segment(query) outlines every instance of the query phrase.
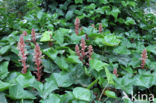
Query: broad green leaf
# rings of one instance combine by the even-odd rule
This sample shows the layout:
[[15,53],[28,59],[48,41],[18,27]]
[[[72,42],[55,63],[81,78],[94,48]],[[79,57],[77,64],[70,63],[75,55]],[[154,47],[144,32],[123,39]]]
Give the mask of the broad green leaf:
[[23,89],[20,85],[16,84],[18,85],[13,86],[9,88],[9,97],[15,99],[36,99],[36,98],[32,93],[28,91]]
[[106,67],[108,66],[108,64],[96,59],[91,59],[90,62],[90,66],[93,70],[94,69],[99,72],[100,71]]
[[34,80],[36,80],[34,76],[32,76],[31,72],[27,72],[26,74],[22,74],[18,75],[16,79],[17,83],[21,85],[23,88],[28,87],[32,87],[34,82],[36,81]]
[[44,48],[43,53],[49,57],[50,59],[55,60],[56,60],[58,54],[63,54],[64,52],[64,50],[58,50],[51,48],[47,48],[49,49],[45,49]]
[[109,2],[106,0],[98,0],[101,2],[99,3],[107,4]]
[[125,23],[126,25],[135,24],[136,24],[135,20],[130,17],[127,17]]
[[55,94],[50,94],[47,99],[43,100],[41,100],[41,103],[61,103],[61,99],[60,99],[59,95]]
[[76,99],[82,100],[90,102],[91,100],[91,91],[88,89],[80,87],[77,87],[73,89],[73,95],[74,95]]
[[3,91],[9,88],[11,85],[10,83],[0,81],[0,91]]
[[147,51],[152,53],[156,55],[156,45],[151,45],[147,47]]
[[0,55],[2,55],[6,53],[10,48],[10,46],[3,46],[5,47],[1,47],[0,51]]
[[46,99],[47,98],[50,93],[51,95],[51,92],[59,88],[58,87],[58,86],[56,81],[54,77],[52,76],[49,77],[51,78],[47,78],[45,84],[44,83],[43,88],[41,94],[40,94],[43,99]]
[[37,14],[37,18],[40,20],[41,19],[43,15],[43,11],[39,11]]
[[66,14],[66,16],[65,16],[67,20],[71,19],[73,16],[73,10],[69,10]]
[[116,89],[120,89],[124,91],[129,94],[133,93],[133,86],[135,82],[135,81],[132,77],[132,76],[128,74],[122,77],[123,78],[118,78],[114,77],[115,87]]
[[105,94],[106,96],[112,98],[117,98],[117,97],[115,93],[115,92],[107,90],[106,89]]
[[156,77],[154,73],[153,75],[150,71],[140,70],[139,71],[139,75],[137,75],[134,77],[135,81],[136,81],[134,85],[143,87],[148,88],[149,88],[153,85],[156,85]]
[[118,54],[128,55],[131,54],[130,50],[127,49],[126,46],[118,46],[118,47],[114,49],[114,52]]
[[74,55],[70,55],[69,57],[68,55],[67,61],[70,63],[77,63],[75,64],[79,63],[83,63],[79,60],[79,57]]
[[113,85],[114,83],[113,79],[113,75],[111,74],[107,68],[106,66],[105,69],[105,70],[107,78],[108,83]]
[[104,35],[103,43],[108,46],[115,46],[119,45],[120,41],[115,35],[106,35],[105,37]]
[[49,59],[45,58],[47,59],[42,59],[42,63],[44,67],[44,72],[49,73],[54,73],[52,72],[56,70],[59,69],[58,66]]
[[83,3],[83,0],[75,0],[75,2],[76,4],[81,3]]
[[70,33],[70,29],[60,28],[59,30],[55,31],[54,35],[55,34],[53,37],[60,45],[64,43],[64,36],[66,36]]
[[58,66],[60,69],[64,70],[68,70],[68,66],[69,67],[65,58],[63,56],[61,57],[57,57],[55,61],[55,62]]
[[0,103],[9,103],[7,101],[4,93],[0,92]]
[[8,68],[9,62],[7,61],[3,62],[1,62],[0,65],[0,79],[5,79],[3,78],[7,77],[8,73],[9,75]]
[[112,16],[116,19],[117,19],[118,15],[120,12],[120,10],[116,7],[113,6],[112,11],[110,12]]
[[51,39],[53,32],[51,31],[45,31],[42,35],[41,39],[39,40],[42,42],[52,41],[52,37]]
[[63,72],[59,72],[61,73],[54,73],[53,76],[55,80],[57,83],[58,87],[67,87],[71,86],[73,82],[71,77],[70,77],[69,73]]

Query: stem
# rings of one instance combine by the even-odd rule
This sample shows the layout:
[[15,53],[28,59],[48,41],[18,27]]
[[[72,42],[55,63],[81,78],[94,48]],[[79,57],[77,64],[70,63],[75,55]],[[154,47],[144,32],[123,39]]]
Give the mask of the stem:
[[104,89],[103,88],[101,95],[100,93],[99,101],[100,101],[105,90],[108,85],[108,83],[107,83]]
[[91,88],[97,83],[98,79],[95,80],[86,88],[90,89]]

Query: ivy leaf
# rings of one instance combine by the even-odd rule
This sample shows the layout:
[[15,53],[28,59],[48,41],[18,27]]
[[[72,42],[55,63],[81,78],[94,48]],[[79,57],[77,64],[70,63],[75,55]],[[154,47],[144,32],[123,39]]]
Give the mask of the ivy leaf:
[[151,45],[147,47],[147,51],[152,53],[156,55],[156,45]]
[[128,75],[123,76],[122,78],[118,78],[114,77],[115,87],[116,89],[120,89],[124,91],[129,94],[133,93],[133,87],[135,80],[131,77],[133,76],[126,74]]
[[36,98],[32,93],[28,91],[23,89],[20,85],[16,84],[18,85],[15,85],[9,88],[9,97],[15,99],[36,99]]
[[83,0],[75,0],[75,2],[76,4],[81,3],[83,3]]
[[118,54],[128,55],[131,54],[130,50],[127,49],[126,46],[118,46],[118,47],[114,49],[114,52]]
[[46,79],[46,81],[44,85],[43,84],[43,88],[41,92],[41,96],[44,100],[45,99],[47,98],[50,93],[51,95],[51,92],[59,88],[58,87],[58,86],[56,81],[54,77],[52,76],[49,77],[51,78]]
[[3,46],[5,47],[1,47],[0,51],[0,55],[2,55],[6,53],[10,48],[12,46]]
[[0,92],[0,103],[9,103],[7,101],[4,93]]
[[41,39],[39,40],[42,42],[52,41],[52,38],[51,37],[53,33],[52,31],[45,31],[42,35]]
[[68,65],[65,58],[63,56],[61,57],[57,57],[55,61],[55,62],[59,67],[60,68],[63,70],[68,70]]
[[50,94],[47,99],[43,100],[41,100],[41,103],[53,103],[51,102],[56,103],[61,103],[61,99],[60,99],[59,95],[55,94]]
[[10,83],[0,81],[0,91],[3,91],[9,88],[11,85]]
[[65,36],[70,33],[70,29],[60,28],[59,30],[55,31],[55,35],[53,37],[60,45],[64,43],[64,36]]
[[91,59],[90,62],[90,66],[91,68],[96,70],[98,72],[102,70],[103,69],[108,66],[108,64],[96,59]]
[[82,100],[90,102],[91,100],[91,93],[89,89],[84,88],[80,87],[77,87],[73,89],[73,95],[74,95],[76,99]]
[[55,80],[57,83],[58,87],[68,87],[72,85],[72,81],[70,75],[68,73],[64,72],[59,72],[61,73],[54,73],[53,76]]
[[126,25],[135,24],[137,23],[134,21],[135,20],[130,17],[127,17],[125,23]]
[[118,38],[114,35],[108,35],[104,36],[104,38],[103,43],[108,46],[115,46],[119,45],[120,41],[121,40],[117,39]]
[[68,20],[70,20],[73,16],[73,11],[71,10],[69,10],[66,14],[65,18]]
[[118,16],[118,15],[120,12],[120,10],[116,7],[113,6],[112,11],[110,13],[116,20]]
[[106,89],[105,94],[106,96],[112,98],[117,98],[117,97],[115,93],[115,92],[107,90]]
[[7,61],[0,63],[0,79],[5,79],[3,78],[7,77],[8,73],[9,75],[8,68],[9,62]]
[[68,55],[67,61],[70,63],[74,63],[79,64],[77,63],[82,63],[79,59],[79,57],[74,55],[70,55],[69,57]]
[[107,68],[108,67],[105,67],[106,77],[107,75],[107,80],[109,84],[114,84],[113,77],[113,76],[109,71]]
[[137,86],[146,87],[144,88],[149,88],[153,85],[156,85],[156,79],[155,74],[150,73],[150,71],[140,70],[139,71],[139,75],[136,75],[135,78],[135,82],[136,80],[135,85]]
[[27,72],[26,74],[22,74],[18,75],[16,79],[17,83],[21,85],[23,88],[28,87],[32,87],[34,82],[36,81],[34,80],[36,80],[34,76],[32,76],[31,72]]

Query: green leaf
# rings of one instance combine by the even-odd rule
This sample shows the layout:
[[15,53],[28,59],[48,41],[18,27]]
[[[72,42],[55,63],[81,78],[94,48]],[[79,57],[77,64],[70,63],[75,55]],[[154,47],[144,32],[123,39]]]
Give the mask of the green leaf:
[[68,73],[64,72],[59,72],[61,73],[54,73],[53,76],[55,80],[57,83],[58,87],[68,87],[72,85],[73,81],[71,79],[70,75]]
[[112,98],[117,98],[117,97],[115,93],[115,92],[107,90],[106,89],[105,94],[106,96]]
[[105,46],[103,45],[110,46],[115,46],[119,45],[120,41],[115,35],[107,35],[103,37],[98,38],[100,37],[98,37],[95,39],[95,43],[100,46]]
[[65,18],[68,20],[70,20],[73,16],[73,10],[69,10],[66,14]]
[[32,93],[28,91],[23,89],[20,85],[16,85],[9,88],[9,97],[15,99],[36,99],[36,98]]
[[109,71],[107,68],[108,67],[105,67],[106,77],[107,75],[107,80],[109,84],[114,84],[113,77],[113,76]]
[[74,95],[76,99],[82,100],[90,102],[91,100],[91,91],[85,88],[79,87],[77,87],[73,89],[73,95]]
[[0,103],[9,103],[7,101],[4,93],[0,92]]
[[53,37],[60,45],[64,43],[64,36],[68,35],[70,33],[70,29],[60,28],[59,30],[55,31],[55,35]]
[[53,32],[51,31],[45,31],[42,35],[41,39],[39,40],[42,42],[52,41],[52,37],[51,39]]
[[147,47],[147,51],[152,53],[156,55],[156,45],[151,45]]
[[112,11],[110,13],[116,20],[118,16],[118,15],[120,12],[120,10],[116,7],[113,6]]
[[149,88],[153,85],[156,85],[156,77],[154,73],[153,75],[150,71],[140,70],[139,71],[139,75],[136,75],[134,79],[135,79],[135,81],[134,85],[143,87],[148,88]]
[[101,2],[99,3],[106,4],[109,2],[107,0],[98,0]]
[[129,94],[133,93],[133,86],[135,82],[135,80],[131,77],[133,76],[126,74],[128,75],[123,76],[122,78],[118,78],[114,77],[115,84],[115,88],[118,89],[120,89],[124,91]]
[[43,100],[41,100],[41,103],[53,103],[51,102],[56,103],[61,103],[61,99],[60,99],[59,95],[55,94],[50,94],[47,99]]
[[75,64],[79,63],[83,63],[79,60],[79,57],[74,55],[70,55],[69,57],[68,55],[67,61],[70,63],[77,63]]
[[59,67],[60,68],[63,70],[68,70],[68,65],[65,58],[63,56],[61,57],[57,57],[55,61],[55,62]]
[[58,54],[63,54],[64,52],[64,50],[58,50],[51,48],[47,48],[49,49],[45,49],[44,48],[43,53],[49,57],[50,59],[55,60],[56,60]]
[[1,47],[0,51],[0,55],[2,55],[6,53],[10,48],[10,46],[3,46],[5,47]]
[[127,17],[125,23],[126,25],[135,24],[136,24],[134,20],[135,19],[130,18],[132,17]]
[[81,3],[83,3],[83,0],[75,0],[75,2],[76,4]]
[[40,10],[37,14],[37,18],[40,20],[42,18],[43,14],[42,10],[41,12]]
[[59,88],[58,87],[58,86],[56,81],[54,77],[52,76],[49,77],[51,78],[46,79],[46,81],[44,85],[43,84],[43,88],[40,95],[41,95],[42,98],[45,99],[47,98],[50,93],[51,95],[51,92]]
[[91,59],[90,62],[90,66],[93,70],[94,69],[99,72],[100,71],[106,67],[108,66],[108,64],[96,59]]
[[3,91],[9,88],[11,85],[10,83],[0,81],[0,91]]
[[56,70],[59,69],[57,65],[50,60],[46,58],[47,59],[42,59],[42,63],[44,67],[44,72],[49,73],[51,73]]
[[118,38],[114,35],[106,35],[105,37],[104,35],[103,43],[108,46],[115,46],[119,45],[120,41],[121,40],[117,39]]
[[118,46],[118,47],[114,49],[114,52],[118,54],[128,55],[131,54],[130,50],[127,49],[126,46]]
[[9,74],[8,70],[8,66],[9,62],[7,61],[0,63],[0,79],[5,79],[3,78],[7,77],[8,73]]
[[36,80],[34,76],[32,76],[31,72],[27,72],[26,74],[21,74],[17,76],[16,80],[18,84],[19,84],[24,88],[28,87],[32,87],[34,82],[36,81],[34,80]]

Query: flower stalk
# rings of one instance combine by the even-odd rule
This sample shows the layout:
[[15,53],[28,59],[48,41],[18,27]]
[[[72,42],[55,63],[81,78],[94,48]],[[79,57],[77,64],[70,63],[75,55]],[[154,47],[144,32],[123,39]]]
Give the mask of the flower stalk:
[[147,56],[147,52],[146,49],[144,49],[141,55],[142,56],[141,61],[141,67],[143,70],[146,63]]
[[21,60],[19,60],[23,63],[22,64],[23,67],[21,72],[24,74],[27,72],[27,68],[28,66],[26,64],[26,59],[27,59],[26,55],[25,51],[26,52],[24,40],[24,34],[25,36],[24,31],[23,33],[20,37],[18,44],[19,55]]
[[75,32],[78,36],[79,32],[80,20],[78,17],[77,17],[75,20],[75,24],[74,22],[75,26]]
[[36,70],[37,70],[35,73],[37,77],[37,80],[40,81],[41,79],[41,75],[42,67],[41,63],[42,65],[41,57],[42,59],[42,53],[40,49],[40,46],[36,43],[34,51],[34,61],[36,66]]
[[32,40],[35,45],[36,43],[36,34],[34,29],[33,28],[31,33],[32,37]]
[[99,33],[103,32],[102,31],[102,23],[99,23]]
[[[82,37],[81,42],[80,44],[81,50],[77,44],[75,47],[75,51],[77,55],[78,57],[79,55],[80,62],[81,60],[83,64],[89,67],[89,62],[91,58],[93,51],[93,47],[91,45],[87,46],[86,45],[86,43],[84,39]],[[88,49],[88,51],[86,51],[86,47]]]

